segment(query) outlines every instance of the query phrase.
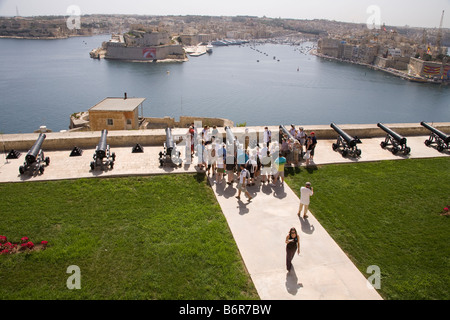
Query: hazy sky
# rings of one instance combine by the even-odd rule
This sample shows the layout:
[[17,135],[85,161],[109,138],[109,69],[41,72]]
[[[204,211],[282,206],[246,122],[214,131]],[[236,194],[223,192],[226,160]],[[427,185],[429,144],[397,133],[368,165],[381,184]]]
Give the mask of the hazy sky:
[[381,24],[400,26],[408,25],[418,27],[438,27],[441,19],[442,10],[446,10],[446,17],[444,21],[444,28],[450,28],[450,0],[307,0],[217,0],[162,0],[158,1],[130,0],[123,1],[105,0],[0,0],[0,16],[16,16],[16,6],[21,16],[51,15],[68,15],[67,8],[71,5],[79,6],[82,14],[104,13],[123,14],[163,15],[203,15],[226,16],[245,15],[301,19],[325,19],[350,22],[366,23],[373,13],[366,11],[372,5],[378,6],[381,20]]

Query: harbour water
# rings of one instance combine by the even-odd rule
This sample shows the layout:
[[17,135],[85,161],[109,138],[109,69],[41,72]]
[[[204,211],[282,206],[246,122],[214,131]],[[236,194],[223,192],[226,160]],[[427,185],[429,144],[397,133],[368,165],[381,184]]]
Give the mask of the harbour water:
[[[236,124],[245,122],[248,126],[289,124],[304,125],[325,124],[391,123],[450,122],[450,89],[439,85],[412,83],[382,72],[355,65],[324,60],[312,55],[301,53],[298,46],[267,44],[257,46],[258,52],[248,45],[242,46],[214,47],[213,53],[195,57],[184,63],[138,63],[90,59],[89,51],[111,37],[109,35],[54,40],[34,40],[0,39],[0,89],[2,96],[0,103],[0,133],[19,133],[32,132],[43,125],[54,131],[68,130],[70,114],[85,111],[106,97],[121,97],[126,91],[129,97],[140,97],[148,99],[144,103],[144,116],[155,117],[189,115],[205,117],[218,117],[230,119]],[[311,47],[312,43],[303,43],[302,48]]]

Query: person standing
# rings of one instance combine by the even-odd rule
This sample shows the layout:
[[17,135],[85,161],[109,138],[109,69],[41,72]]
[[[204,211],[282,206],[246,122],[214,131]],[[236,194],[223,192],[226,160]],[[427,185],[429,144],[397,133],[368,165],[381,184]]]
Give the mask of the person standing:
[[216,126],[217,125],[214,125],[211,133],[213,141],[216,138],[218,138],[219,134],[218,130]]
[[299,129],[297,133],[297,139],[300,143],[302,149],[300,151],[300,157],[302,157],[303,149],[303,145],[305,145],[306,139],[306,134],[303,128],[304,127],[299,127]]
[[299,236],[296,230],[293,226],[290,230],[285,242],[286,244],[286,265],[287,271],[291,271],[292,265],[292,261],[296,251],[300,254],[300,243]]
[[281,176],[281,183],[282,187],[284,184],[284,170],[286,162],[286,158],[281,155],[275,160],[275,167],[278,169],[274,178],[274,184]]
[[293,137],[297,136],[296,135],[296,130],[294,125],[292,124],[291,123],[291,127],[289,131],[289,132],[292,136]]
[[296,139],[293,145],[293,161],[295,166],[297,166],[299,163],[299,157],[301,156],[301,152],[302,148],[300,142],[297,140]]
[[236,197],[239,201],[240,199],[241,192],[244,192],[248,199],[249,202],[252,198],[246,188],[247,180],[249,176],[248,170],[245,169],[244,165],[241,165],[240,178],[238,186],[238,194]]
[[309,166],[311,159],[312,144],[312,140],[310,136],[309,135],[306,139],[305,146],[306,151],[304,155],[304,159],[306,160],[306,166]]
[[263,141],[266,147],[268,148],[271,141],[271,131],[267,128],[269,127],[265,127],[264,132]]
[[191,153],[191,158],[193,158],[194,154],[194,140],[195,142],[194,127],[192,126],[190,126],[188,133],[190,136],[190,145],[191,151],[190,149]]
[[298,214],[296,214],[300,217],[301,212],[304,207],[304,212],[303,217],[304,219],[308,218],[307,213],[309,207],[310,201],[310,197],[314,194],[313,189],[310,182],[306,182],[305,187],[301,187],[300,192],[300,204],[298,212]]
[[230,185],[233,183],[234,179],[234,172],[236,164],[236,159],[232,153],[233,152],[230,152],[226,154],[226,163],[227,181],[228,179],[227,184]]
[[310,151],[311,149],[310,156],[310,161],[313,161],[315,148],[317,144],[317,139],[315,135],[315,132],[311,132],[311,142]]

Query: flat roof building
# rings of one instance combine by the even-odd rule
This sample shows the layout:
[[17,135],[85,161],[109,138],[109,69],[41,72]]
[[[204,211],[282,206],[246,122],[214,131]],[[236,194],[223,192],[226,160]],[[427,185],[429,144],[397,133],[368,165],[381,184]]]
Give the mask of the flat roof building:
[[100,131],[104,129],[111,130],[131,130],[139,128],[139,107],[141,110],[141,116],[143,113],[142,109],[143,107],[143,102],[147,99],[143,98],[128,98],[126,92],[123,98],[112,98],[110,97],[106,98],[89,109],[89,120],[91,131]]

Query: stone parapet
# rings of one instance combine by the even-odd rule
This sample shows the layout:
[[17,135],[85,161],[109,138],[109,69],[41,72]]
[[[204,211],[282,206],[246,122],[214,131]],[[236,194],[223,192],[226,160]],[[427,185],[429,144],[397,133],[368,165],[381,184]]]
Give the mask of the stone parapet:
[[[95,148],[99,141],[101,135],[101,131],[69,131],[67,132],[50,132],[46,133],[46,138],[43,144],[43,150],[70,150],[76,147],[83,148]],[[165,129],[147,129],[145,130],[135,130],[113,131],[108,132],[107,142],[112,147],[132,147],[138,144],[145,146],[162,146],[165,141]],[[25,152],[30,149],[38,137],[39,133],[26,133],[24,134],[8,134],[0,135],[2,148],[4,152],[8,152],[12,149]],[[360,138],[368,138],[383,137],[387,134],[375,124],[335,124],[352,136],[357,136]],[[411,136],[425,136],[431,134],[428,130],[420,125],[420,123],[415,124],[407,123],[395,124],[383,123],[387,126],[399,134],[406,137]],[[328,125],[305,125],[303,128],[307,134],[313,131],[318,139],[336,139],[337,133]],[[235,136],[245,135],[246,131],[251,134],[256,134],[258,138],[262,137],[265,126],[249,126],[247,127],[231,127],[232,131]],[[450,122],[444,122],[440,123],[429,123],[446,134],[450,134]],[[172,131],[173,136],[179,141],[187,134],[187,128],[174,128]],[[218,127],[218,132],[223,135],[224,140],[226,135],[224,127]],[[276,132],[280,126],[268,126],[272,132]],[[286,124],[286,128],[290,129],[290,124]],[[198,131],[200,134],[201,130],[199,127]],[[298,124],[294,126],[298,129]]]

